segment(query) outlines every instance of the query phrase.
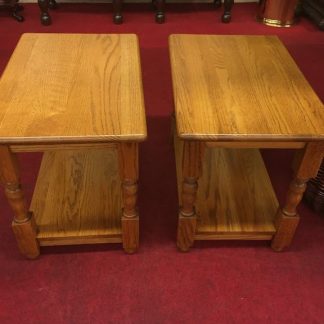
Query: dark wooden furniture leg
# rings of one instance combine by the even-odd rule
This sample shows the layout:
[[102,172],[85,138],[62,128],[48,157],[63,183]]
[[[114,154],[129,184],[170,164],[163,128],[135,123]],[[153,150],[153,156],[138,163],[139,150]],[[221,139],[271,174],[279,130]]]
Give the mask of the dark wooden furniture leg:
[[116,24],[121,24],[123,21],[122,11],[122,7],[123,1],[121,0],[113,0],[113,22]]
[[56,0],[49,0],[49,8],[52,9],[56,9],[58,6]]
[[8,10],[13,18],[19,22],[20,22],[24,21],[24,17],[20,14],[19,15],[19,11],[23,10],[23,6],[22,6],[18,4],[18,0],[4,0],[3,2],[2,0],[0,7],[1,7]]
[[181,204],[178,219],[177,242],[178,249],[184,252],[189,250],[189,248],[193,245],[196,228],[196,214],[195,205],[198,186],[198,178],[200,177],[202,170],[202,144],[199,142],[195,142],[185,141],[183,146],[182,167],[182,176],[183,178],[182,183]]
[[129,253],[133,253],[137,251],[139,244],[139,219],[137,207],[138,172],[138,143],[119,143],[119,165],[122,184],[122,199],[123,203],[122,218],[122,241],[125,252]]
[[224,0],[224,13],[222,17],[222,22],[225,23],[229,23],[231,20],[231,10],[234,3],[234,0]]
[[18,0],[14,0],[10,3],[12,3],[11,8],[12,6],[12,17],[19,22],[23,22],[24,21],[24,17],[20,14],[19,15],[19,11],[23,10],[23,6],[19,5],[17,1]]
[[165,0],[153,0],[153,4],[155,8],[156,12],[155,17],[155,21],[158,23],[164,23],[165,21]]
[[49,0],[38,0],[38,4],[41,12],[40,17],[41,23],[44,25],[50,25],[51,23],[51,18],[48,11],[49,9]]
[[299,221],[299,216],[296,209],[301,200],[306,189],[307,180],[316,176],[322,161],[323,155],[323,144],[313,142],[315,143],[309,143],[297,157],[294,169],[295,174],[288,191],[285,204],[283,208],[279,208],[275,221],[277,231],[273,238],[271,246],[276,251],[281,251],[290,245]]
[[222,3],[221,0],[214,0],[214,5],[216,8],[220,8]]
[[39,247],[36,235],[36,225],[32,213],[28,212],[27,206],[23,191],[22,192],[19,176],[18,165],[16,157],[7,146],[1,145],[0,148],[0,162],[1,182],[4,186],[5,190],[5,194],[14,214],[14,218],[12,224],[13,231],[16,237],[19,249],[22,254],[31,259],[36,258],[39,254]]

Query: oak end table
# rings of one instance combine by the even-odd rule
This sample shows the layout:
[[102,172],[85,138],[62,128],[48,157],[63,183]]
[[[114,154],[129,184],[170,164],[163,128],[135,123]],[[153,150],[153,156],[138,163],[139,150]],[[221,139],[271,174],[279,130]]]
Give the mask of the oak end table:
[[[180,250],[187,251],[193,244],[195,240],[271,240],[271,247],[278,252],[290,245],[299,221],[299,216],[296,209],[303,196],[308,179],[316,176],[323,157],[324,149],[324,107],[284,46],[276,36],[236,36],[194,35],[171,35],[169,40],[175,108],[176,131],[174,135],[179,199],[179,210],[177,244]],[[290,185],[284,205],[280,208],[259,149],[296,149],[296,154],[293,165],[294,175]]]
[[[136,35],[98,34],[23,34],[0,80],[0,163],[1,181],[5,188],[5,194],[14,214],[12,226],[21,253],[29,258],[35,258],[40,254],[39,246],[103,243],[122,243],[125,251],[131,253],[137,250],[139,242],[139,221],[137,209],[138,167],[138,155],[139,143],[147,138],[138,41]],[[16,152],[44,152],[31,205],[28,209],[21,184]]]

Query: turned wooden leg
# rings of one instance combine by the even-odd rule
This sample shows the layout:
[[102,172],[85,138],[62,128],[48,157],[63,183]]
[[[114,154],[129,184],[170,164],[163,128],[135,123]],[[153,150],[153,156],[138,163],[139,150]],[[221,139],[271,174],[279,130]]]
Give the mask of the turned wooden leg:
[[309,143],[304,150],[297,153],[297,159],[294,160],[294,165],[293,165],[295,174],[294,178],[289,187],[284,207],[279,209],[276,216],[275,224],[277,231],[273,238],[271,246],[276,251],[281,251],[290,245],[294,236],[299,220],[299,216],[297,211],[297,207],[301,200],[306,189],[306,185],[309,178],[316,176],[322,160],[324,149],[323,144],[319,143]]
[[24,17],[19,13],[22,9],[23,11],[23,6],[19,5],[16,1],[12,6],[12,17],[19,22],[23,22],[24,21]]
[[113,22],[116,24],[121,24],[123,21],[122,11],[122,7],[123,1],[121,0],[113,0]]
[[56,0],[49,0],[49,8],[52,9],[56,9],[58,6]]
[[39,254],[39,247],[36,236],[36,225],[32,214],[28,211],[26,201],[21,187],[16,157],[7,146],[0,145],[0,161],[1,181],[5,189],[5,194],[14,214],[14,218],[12,224],[13,231],[16,237],[16,238],[20,252],[28,258],[36,258]]
[[119,143],[119,159],[120,173],[122,181],[122,197],[123,201],[122,220],[122,238],[124,251],[128,253],[133,253],[137,251],[139,246],[139,219],[137,207],[138,174],[138,143]]
[[158,23],[164,23],[165,21],[165,0],[155,0],[154,3],[156,8],[155,21]]
[[51,23],[51,18],[49,14],[49,0],[38,0],[38,4],[41,12],[40,17],[41,23],[44,25],[50,25]]
[[229,23],[231,20],[231,12],[234,2],[234,0],[224,0],[224,13],[222,17],[222,22],[225,23]]
[[217,8],[221,7],[222,1],[220,0],[214,0],[214,6]]
[[199,142],[193,142],[185,141],[183,148],[183,158],[182,171],[183,177],[181,199],[181,205],[179,211],[177,237],[177,245],[180,251],[188,251],[191,246],[193,245],[196,228],[196,217],[195,204],[198,185],[198,179],[201,174],[202,144]]

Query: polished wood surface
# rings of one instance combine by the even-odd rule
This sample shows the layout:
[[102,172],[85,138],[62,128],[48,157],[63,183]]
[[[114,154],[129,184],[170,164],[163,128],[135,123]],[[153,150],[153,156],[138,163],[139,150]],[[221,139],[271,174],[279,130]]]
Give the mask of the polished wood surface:
[[251,141],[247,142],[237,142],[215,141],[213,142],[205,142],[205,144],[209,147],[216,147],[237,148],[262,148],[281,149],[285,149],[289,148],[294,149],[299,149],[305,147],[306,144],[303,142],[258,142]]
[[[294,236],[299,220],[297,208],[305,190],[308,179],[315,176],[323,159],[324,149],[324,111],[323,106],[278,38],[273,36],[222,36],[200,35],[171,35],[170,40],[170,51],[176,118],[175,150],[178,181],[179,207],[177,246],[183,251],[187,251],[196,240],[244,239],[255,240],[272,240],[271,246],[276,251],[280,251],[289,246]],[[294,176],[287,193],[285,204],[280,208],[258,148],[295,148],[297,152],[292,168]]]
[[19,250],[22,254],[31,259],[36,258],[39,254],[39,247],[38,242],[36,239],[36,227],[33,215],[28,210],[25,197],[21,186],[18,162],[16,155],[10,151],[8,147],[0,144],[0,177],[1,183],[4,187],[6,197],[14,215],[12,223],[12,228],[15,235]]
[[30,143],[34,144],[59,142],[63,143],[102,142],[126,140],[138,141],[146,139],[146,127],[140,63],[137,35],[127,34],[123,35],[109,34],[51,34],[23,34],[0,80],[0,143],[23,144]]
[[[108,243],[123,243],[124,251],[134,253],[139,247],[139,218],[137,208],[138,174],[138,143],[146,138],[146,126],[137,35],[95,34],[23,34],[0,80],[0,167],[1,181],[5,188],[5,193],[14,215],[13,228],[21,254],[33,259],[39,255],[39,246],[54,245]],[[19,170],[16,160],[15,152],[45,152],[40,169],[30,209],[28,210],[19,178]]]
[[137,251],[139,244],[139,220],[137,202],[138,180],[138,175],[139,171],[138,160],[139,149],[137,143],[119,143],[118,148],[119,166],[120,176],[122,184],[122,203],[123,207],[122,214],[122,226],[123,248],[128,253],[133,253]]
[[278,207],[278,203],[263,161],[259,151],[255,149],[206,149],[203,167],[204,172],[198,183],[199,189],[196,207],[198,216],[197,233],[199,235],[211,233],[226,233],[228,236],[232,234],[236,236],[241,235],[242,240],[246,234],[249,238],[254,234],[269,235],[269,238],[275,232],[274,223],[274,217]]
[[37,237],[41,245],[50,245],[92,243],[121,242],[121,201],[120,188],[121,184],[118,171],[118,159],[116,150],[96,149],[98,150],[82,150],[51,152],[45,152],[43,158],[30,209],[34,213],[38,229]]
[[113,148],[117,148],[118,143],[115,142],[111,143],[92,143],[70,144],[64,144],[64,145],[56,143],[57,144],[40,144],[36,145],[31,144],[21,145],[22,144],[14,145],[10,145],[10,150],[13,152],[36,152],[55,151],[70,150],[89,149],[93,149],[98,148],[102,149],[104,148],[108,149]]
[[302,142],[324,139],[324,112],[323,105],[303,76],[287,50],[276,36],[171,35],[169,41],[176,117],[178,134],[181,138],[190,140],[195,139],[216,141],[297,141]]
[[302,150],[297,153],[297,157],[294,162],[294,177],[290,184],[287,194],[285,203],[282,208],[279,208],[277,213],[275,222],[276,226],[276,233],[272,241],[272,248],[277,251],[281,251],[282,250],[290,245],[299,222],[300,217],[297,210],[298,205],[302,199],[309,179],[316,176],[323,159],[324,151],[324,142],[316,143],[311,142]]
[[[263,161],[258,149],[246,149],[206,148],[203,155],[201,155],[203,172],[197,183],[197,198],[195,202],[195,213],[197,217],[197,224],[193,234],[193,239],[248,239],[267,240],[271,239],[276,230],[274,224],[274,217],[279,206]],[[183,160],[184,142],[175,138],[175,142],[177,165],[178,190],[181,194],[181,182],[183,177],[181,164]],[[184,205],[182,195],[179,195],[180,205]],[[192,229],[192,221],[188,221],[188,226]],[[183,231],[184,226],[178,226],[179,230]],[[188,233],[182,236],[188,237]]]

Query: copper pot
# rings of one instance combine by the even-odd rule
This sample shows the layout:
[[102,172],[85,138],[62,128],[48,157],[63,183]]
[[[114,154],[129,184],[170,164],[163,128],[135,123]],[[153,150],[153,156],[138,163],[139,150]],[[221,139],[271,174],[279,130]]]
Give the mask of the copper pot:
[[259,0],[259,8],[258,12],[257,19],[267,25],[281,27],[289,27],[294,24],[295,20],[294,21],[295,11],[299,0]]

